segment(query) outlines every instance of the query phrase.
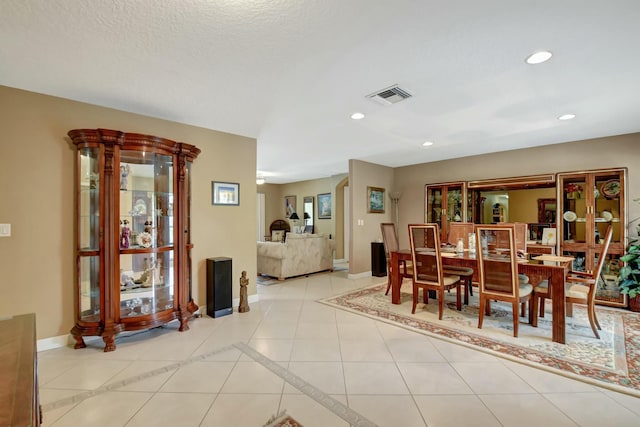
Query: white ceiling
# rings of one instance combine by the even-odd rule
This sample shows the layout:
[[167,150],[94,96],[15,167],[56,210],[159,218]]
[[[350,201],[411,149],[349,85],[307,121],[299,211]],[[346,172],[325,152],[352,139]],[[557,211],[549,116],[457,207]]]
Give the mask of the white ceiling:
[[[127,0],[0,0],[0,84],[213,129],[258,138],[258,168],[272,184],[324,177],[348,171],[348,159],[357,159],[394,167],[462,156],[640,131],[640,0]],[[368,94],[397,83],[414,97],[386,107],[366,98]],[[543,48],[555,54],[549,62],[534,67],[523,62],[526,56]],[[574,120],[558,122],[557,117],[565,113],[577,114]],[[367,114],[362,121],[349,119],[356,110]],[[420,146],[426,139],[435,142],[428,150]]]

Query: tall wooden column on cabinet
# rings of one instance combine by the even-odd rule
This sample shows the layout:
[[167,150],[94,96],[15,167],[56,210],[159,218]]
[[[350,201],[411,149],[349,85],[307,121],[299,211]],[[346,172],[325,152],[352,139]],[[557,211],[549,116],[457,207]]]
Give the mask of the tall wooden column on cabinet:
[[425,186],[425,199],[426,203],[425,212],[425,222],[430,223],[438,223],[441,230],[441,239],[446,242],[449,230],[449,223],[454,222],[465,222],[472,216],[468,205],[466,183],[462,182],[449,182],[451,183],[429,184]]
[[83,336],[102,336],[105,346],[104,351],[115,351],[115,337],[119,332],[152,328],[176,319],[180,321],[180,331],[189,330],[188,322],[198,307],[191,298],[191,287],[190,186],[191,164],[200,152],[195,146],[158,137],[103,129],[76,129],[67,133],[77,148],[76,187],[77,264],[76,295],[76,323],[70,332],[76,341],[75,349],[85,347]]
[[576,172],[562,173],[558,174],[557,189],[557,198],[561,215],[557,217],[558,229],[558,243],[560,254],[575,256],[573,269],[591,272],[597,264],[597,258],[602,249],[600,238],[604,237],[607,228],[610,224],[614,233],[606,256],[608,260],[604,265],[596,293],[596,303],[621,307],[627,307],[627,295],[621,295],[615,282],[619,265],[618,258],[624,254],[627,230],[626,201],[626,168],[617,168]]

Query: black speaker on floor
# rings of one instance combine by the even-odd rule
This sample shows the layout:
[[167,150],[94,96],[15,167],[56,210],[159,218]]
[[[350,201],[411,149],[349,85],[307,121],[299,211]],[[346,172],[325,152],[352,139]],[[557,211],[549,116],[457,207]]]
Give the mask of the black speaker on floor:
[[206,267],[207,277],[207,315],[211,317],[219,317],[233,313],[232,302],[232,259],[225,257],[217,257],[215,258],[208,258]]
[[386,254],[384,248],[384,244],[381,242],[371,242],[371,262],[372,276],[381,277],[387,275],[387,271]]

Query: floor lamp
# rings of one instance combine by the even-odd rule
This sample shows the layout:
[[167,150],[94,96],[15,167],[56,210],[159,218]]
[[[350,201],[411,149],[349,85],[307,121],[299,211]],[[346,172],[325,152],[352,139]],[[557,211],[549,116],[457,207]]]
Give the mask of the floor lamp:
[[401,197],[402,193],[399,191],[390,191],[389,196],[394,205],[395,209],[395,216],[394,221],[396,228],[396,233],[398,232],[399,222],[398,204],[399,200]]

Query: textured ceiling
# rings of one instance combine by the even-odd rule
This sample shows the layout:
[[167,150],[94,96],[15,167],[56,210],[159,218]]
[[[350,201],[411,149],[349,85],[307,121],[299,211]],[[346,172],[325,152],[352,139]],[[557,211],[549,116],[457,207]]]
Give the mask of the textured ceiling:
[[[324,177],[348,171],[348,159],[357,159],[394,167],[461,156],[640,131],[640,0],[445,0],[109,0],[0,0],[0,84],[218,130],[258,138],[258,168],[272,184]],[[368,99],[366,95],[397,83],[414,97],[386,107]],[[555,53],[549,62],[535,66],[525,64],[524,57],[542,48]],[[578,115],[573,121],[557,121],[557,117],[567,112]],[[355,122],[348,117],[357,110],[366,114],[366,118]],[[420,148],[425,139],[435,142],[429,149]]]

